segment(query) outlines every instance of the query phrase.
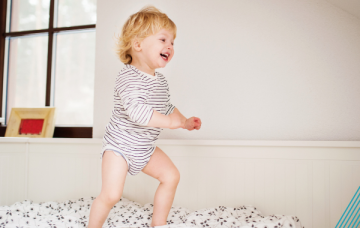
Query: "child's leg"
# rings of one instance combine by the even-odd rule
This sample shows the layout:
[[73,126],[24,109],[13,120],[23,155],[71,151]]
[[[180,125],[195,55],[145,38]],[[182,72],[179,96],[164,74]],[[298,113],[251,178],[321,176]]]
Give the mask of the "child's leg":
[[179,182],[180,178],[180,174],[178,170],[170,159],[160,148],[156,147],[156,148],[149,161],[142,171],[146,174],[158,179],[160,183],[155,194],[154,201],[154,207],[151,226],[159,226],[167,224],[167,217],[171,208],[175,194],[177,186]]
[[127,164],[125,160],[122,156],[117,156],[111,151],[105,151],[102,160],[102,187],[101,192],[98,197],[94,200],[91,207],[89,219],[88,228],[101,228],[103,225],[111,209],[121,198],[128,168]]

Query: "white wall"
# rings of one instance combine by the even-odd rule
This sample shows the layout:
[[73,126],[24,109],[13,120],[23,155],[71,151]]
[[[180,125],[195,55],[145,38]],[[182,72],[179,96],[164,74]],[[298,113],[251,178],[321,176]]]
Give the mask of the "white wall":
[[350,13],[360,19],[360,1],[354,0],[327,0],[327,1],[340,8]]
[[115,77],[123,65],[117,58],[113,50],[113,35],[118,33],[127,18],[147,4],[151,4],[167,14],[178,26],[174,57],[167,67],[159,70],[164,73],[168,80],[173,102],[186,117],[197,116],[202,119],[203,125],[200,131],[169,130],[165,129],[159,137],[163,139],[223,139],[258,140],[360,140],[360,19],[328,2],[321,0],[259,0],[225,1],[205,0],[189,1],[142,0],[134,1],[114,0],[98,1],[96,49],[95,101],[94,110],[94,138],[101,138],[110,116],[113,104],[113,90]]

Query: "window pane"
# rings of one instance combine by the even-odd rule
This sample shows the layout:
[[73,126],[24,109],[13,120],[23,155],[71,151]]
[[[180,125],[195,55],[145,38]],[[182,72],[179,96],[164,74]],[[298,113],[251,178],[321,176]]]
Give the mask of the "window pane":
[[5,41],[4,58],[3,80],[3,84],[2,105],[2,113],[0,113],[0,121],[2,125],[6,125],[5,117],[6,115],[6,107],[7,89],[7,85],[8,77],[7,79],[8,71],[8,65],[9,47],[9,43],[10,39],[6,37]]
[[44,29],[48,28],[49,22],[49,12],[50,0],[11,0],[11,31],[20,31],[29,30]]
[[10,12],[11,8],[11,4],[10,1],[12,0],[7,0],[7,4],[6,19],[6,32],[9,32],[10,30],[9,25],[10,27],[10,17],[11,13]]
[[54,27],[63,27],[83,25],[92,24],[96,24],[96,0],[58,0],[58,11],[57,26],[55,22]]
[[93,109],[95,54],[95,31],[85,31],[87,32],[67,33],[61,33],[56,36],[57,43],[56,45],[55,88],[55,98],[54,105],[56,108],[57,116],[55,124],[58,125],[67,125],[78,126],[80,125],[93,126]]
[[43,36],[38,36],[15,38],[10,39],[10,45],[9,68],[8,72],[9,76],[8,81],[7,118],[7,123],[12,107],[45,107],[46,83],[47,57],[48,36]]

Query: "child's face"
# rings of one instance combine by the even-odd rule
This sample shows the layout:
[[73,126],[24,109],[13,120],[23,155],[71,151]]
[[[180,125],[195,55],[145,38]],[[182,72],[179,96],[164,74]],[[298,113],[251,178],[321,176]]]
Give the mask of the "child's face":
[[170,61],[174,55],[174,41],[173,34],[169,31],[165,29],[161,29],[158,33],[151,35],[147,37],[142,41],[140,45],[141,47],[137,53],[140,61],[145,62],[149,67],[153,69],[160,68],[164,68]]

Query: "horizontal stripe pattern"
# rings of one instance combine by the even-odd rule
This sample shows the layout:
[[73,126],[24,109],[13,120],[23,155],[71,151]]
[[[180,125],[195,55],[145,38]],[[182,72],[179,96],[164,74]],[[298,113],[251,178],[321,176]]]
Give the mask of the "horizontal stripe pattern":
[[169,87],[166,79],[160,72],[155,72],[155,76],[144,73],[132,65],[126,64],[116,78],[114,90],[114,106],[110,120],[105,129],[105,133],[103,139],[103,145],[101,153],[101,160],[105,150],[116,150],[126,156],[129,161],[127,161],[130,168],[134,168],[130,174],[135,175],[145,166],[149,159],[155,148],[154,144],[163,128],[145,126],[149,123],[154,109],[162,114],[167,115],[171,114],[176,107],[170,103],[170,98]]

